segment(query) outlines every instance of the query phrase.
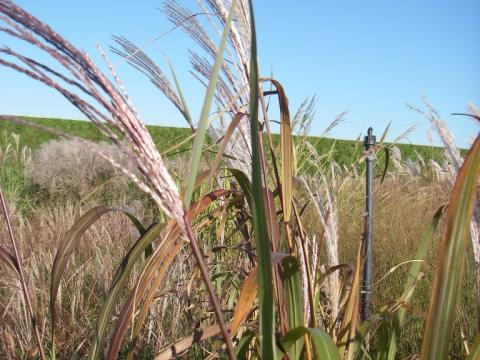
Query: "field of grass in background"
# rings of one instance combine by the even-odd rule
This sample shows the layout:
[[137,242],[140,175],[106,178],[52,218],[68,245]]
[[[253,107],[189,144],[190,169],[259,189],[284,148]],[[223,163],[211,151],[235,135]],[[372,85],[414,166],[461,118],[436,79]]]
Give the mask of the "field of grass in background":
[[[363,154],[363,141],[339,140],[331,138],[310,136],[309,140],[315,147],[320,154],[325,154],[330,152],[334,143],[335,145],[332,160],[341,165],[349,166]],[[22,118],[53,128],[58,129],[69,134],[85,138],[94,141],[101,141],[106,139],[90,122],[77,120],[46,118],[27,117]],[[162,126],[146,125],[158,149],[162,153],[172,148],[185,139],[191,134],[191,130],[183,127],[168,127]],[[14,132],[20,136],[20,146],[26,145],[35,151],[41,144],[46,142],[55,138],[55,136],[35,128],[13,124],[8,122],[0,122],[0,133],[5,132],[8,134]],[[442,159],[442,148],[431,146],[408,144],[396,144],[401,151],[403,159],[409,159],[416,160],[419,154],[426,161],[431,159],[438,161]],[[192,141],[188,141],[173,152],[184,151],[191,148]],[[274,133],[273,138],[274,145],[278,145],[280,141],[280,136]],[[0,146],[4,144],[4,135],[0,141]],[[383,129],[377,129],[378,136]]]

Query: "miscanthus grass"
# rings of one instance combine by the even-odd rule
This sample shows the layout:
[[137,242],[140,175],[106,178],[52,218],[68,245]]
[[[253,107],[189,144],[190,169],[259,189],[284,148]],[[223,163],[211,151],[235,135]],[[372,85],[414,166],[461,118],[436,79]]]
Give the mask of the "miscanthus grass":
[[[122,356],[131,359],[154,337],[181,328],[183,334],[169,338],[172,343],[148,355],[165,360],[190,351],[186,356],[227,356],[231,359],[345,359],[364,358],[395,359],[398,355],[434,359],[447,358],[453,340],[455,352],[476,359],[480,351],[480,341],[473,342],[470,329],[460,324],[460,347],[453,331],[456,321],[463,320],[457,305],[466,263],[465,251],[470,233],[478,270],[478,230],[475,222],[477,186],[480,163],[480,140],[478,136],[464,159],[431,105],[427,115],[445,144],[451,190],[448,207],[435,203],[436,210],[408,243],[414,245],[408,259],[385,270],[374,286],[379,288],[401,269],[408,268],[406,278],[394,285],[397,293],[374,307],[371,318],[362,322],[359,315],[360,289],[363,260],[363,213],[356,218],[341,218],[354,206],[344,199],[353,200],[362,189],[362,161],[373,152],[385,161],[375,189],[383,202],[395,192],[383,191],[384,183],[414,179],[420,182],[428,167],[424,161],[402,163],[400,153],[384,142],[389,127],[375,147],[352,161],[352,166],[340,166],[332,160],[332,150],[321,155],[306,141],[315,101],[306,101],[292,117],[287,96],[281,82],[260,74],[252,1],[201,0],[193,11],[173,0],[164,1],[162,11],[175,28],[180,28],[195,42],[200,52],[190,51],[191,74],[206,86],[199,118],[193,120],[173,65],[168,63],[169,76],[147,54],[146,46],[136,45],[123,36],[114,36],[113,52],[144,75],[176,106],[192,131],[193,147],[189,154],[186,180],[177,182],[167,161],[159,152],[106,53],[98,47],[109,74],[103,73],[85,52],[78,49],[43,22],[9,0],[0,0],[0,31],[38,51],[50,60],[44,63],[6,46],[0,49],[0,64],[26,75],[57,91],[74,105],[109,141],[109,145],[99,144],[8,115],[0,115],[0,119],[36,127],[66,139],[72,148],[81,148],[105,161],[152,199],[156,221],[147,223],[125,207],[97,205],[76,214],[74,224],[58,236],[52,251],[24,259],[14,230],[24,229],[19,222],[14,229],[6,199],[0,194],[10,245],[0,244],[0,260],[12,273],[9,292],[20,286],[23,297],[10,300],[20,320],[8,322],[23,329],[15,333],[24,352],[46,358],[76,355],[112,359]],[[128,239],[123,249],[118,242],[88,242],[89,232],[110,216],[117,216],[133,230],[127,234],[121,220],[111,222]],[[90,309],[78,302],[88,302],[97,295],[94,320],[82,316],[84,342],[59,335],[67,315],[71,324],[77,322],[75,309]],[[97,262],[93,272],[79,270],[75,272],[90,286],[88,297],[82,296],[83,288],[78,285],[68,301],[61,295],[69,289],[68,270],[78,259]],[[417,289],[423,283],[431,246],[437,248],[433,278],[427,307],[416,308]],[[401,337],[416,318],[421,318],[419,344],[409,354]],[[274,144],[271,129],[271,96],[277,99],[281,144]],[[118,260],[102,264],[97,261],[106,250],[114,248]],[[355,240],[347,244],[342,237],[346,228],[353,228]],[[180,318],[183,311],[187,322],[167,328],[162,325]],[[341,253],[349,245],[350,264],[342,263]],[[15,340],[7,330],[5,348],[12,349]],[[433,241],[442,218],[442,235],[439,244]],[[341,113],[327,128],[326,133],[343,121]],[[31,288],[30,282],[38,284],[43,275],[47,278],[39,288]],[[84,245],[89,245],[96,256],[90,256]],[[385,221],[381,223],[391,234],[391,226]],[[473,107],[470,115],[475,118],[479,112]],[[396,170],[388,170],[391,157]],[[103,293],[97,294],[99,277]],[[71,312],[64,310],[70,300]],[[31,179],[37,171],[29,170]]]

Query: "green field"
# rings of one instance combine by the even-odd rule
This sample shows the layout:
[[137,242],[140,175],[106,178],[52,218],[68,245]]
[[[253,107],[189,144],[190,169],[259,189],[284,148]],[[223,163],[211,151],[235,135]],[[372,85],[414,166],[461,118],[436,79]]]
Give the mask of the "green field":
[[[327,154],[333,149],[332,157],[334,161],[342,165],[348,166],[355,162],[361,155],[364,145],[360,142],[349,140],[339,140],[331,138],[310,136],[309,140],[317,149],[320,154]],[[168,152],[171,154],[191,148],[191,141],[187,141],[183,146],[176,148],[177,144],[191,135],[191,129],[182,127],[172,127],[148,125],[148,128],[154,140],[157,147],[161,153]],[[84,121],[65,119],[28,117],[21,118],[53,128],[61,130],[69,134],[95,141],[107,140],[90,122]],[[5,136],[13,132],[20,135],[20,146],[28,146],[34,151],[43,143],[47,142],[55,138],[55,136],[38,129],[6,122],[0,122],[0,133],[3,134],[0,140],[1,147],[5,144]],[[402,144],[395,144],[400,148],[403,159],[417,159],[419,153],[425,161],[432,159],[439,161],[442,157],[442,149],[438,147],[420,145]],[[278,135],[273,135],[274,145],[278,145],[280,140]]]

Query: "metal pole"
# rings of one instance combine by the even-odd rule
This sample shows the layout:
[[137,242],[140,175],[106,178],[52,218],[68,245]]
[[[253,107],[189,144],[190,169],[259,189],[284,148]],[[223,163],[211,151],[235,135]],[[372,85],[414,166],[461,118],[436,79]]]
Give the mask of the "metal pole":
[[[367,215],[365,234],[365,260],[363,276],[362,307],[362,319],[365,320],[370,317],[370,306],[372,287],[371,289],[372,279],[372,238],[373,216],[373,168],[374,154],[373,152],[367,156],[366,161],[366,217]],[[364,145],[367,152],[376,142],[376,138],[373,134],[373,129],[370,127],[364,139]]]

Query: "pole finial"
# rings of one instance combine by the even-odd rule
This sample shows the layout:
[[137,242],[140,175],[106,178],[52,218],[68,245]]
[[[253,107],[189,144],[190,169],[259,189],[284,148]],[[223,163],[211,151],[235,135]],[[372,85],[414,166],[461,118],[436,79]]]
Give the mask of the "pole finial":
[[371,127],[369,127],[367,131],[367,136],[364,137],[364,145],[366,150],[370,149],[370,147],[376,144],[376,138],[374,134],[373,136],[373,128]]

